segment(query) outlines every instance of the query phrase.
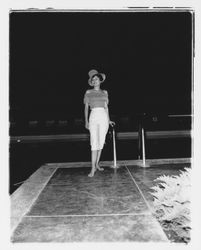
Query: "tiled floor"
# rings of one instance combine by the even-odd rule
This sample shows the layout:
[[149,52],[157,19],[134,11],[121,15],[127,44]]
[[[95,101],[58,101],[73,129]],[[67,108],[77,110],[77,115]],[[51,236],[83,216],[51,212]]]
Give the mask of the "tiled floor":
[[147,201],[150,205],[151,207],[153,199],[153,198],[150,193],[151,189],[149,189],[155,185],[156,185],[156,178],[157,178],[162,175],[179,175],[181,170],[182,170],[186,167],[190,167],[190,163],[173,163],[169,164],[165,164],[152,165],[150,168],[144,168],[136,166],[128,166],[128,168],[134,178],[136,183],[142,192]]
[[[155,166],[145,169],[140,167],[123,164],[116,170],[106,166],[103,172],[96,172],[92,179],[87,176],[90,170],[89,165],[85,165],[81,164],[80,167],[70,167],[69,164],[61,166],[55,164],[55,170],[53,166],[44,166],[27,181],[26,185],[35,183],[42,190],[28,201],[26,193],[26,202],[27,206],[26,211],[18,204],[24,202],[25,193],[29,192],[28,185],[24,191],[23,186],[13,195],[13,209],[12,218],[19,218],[18,222],[13,228],[13,233],[11,237],[11,242],[87,242],[91,241],[95,242],[99,241],[103,242],[112,241],[154,242],[168,242],[167,238],[159,224],[152,215],[150,209],[152,198],[149,192],[155,178],[162,174],[178,174],[178,172],[190,164],[177,164],[174,166]],[[42,179],[40,174],[46,174],[45,181],[41,187]],[[49,168],[53,171],[44,171]],[[40,182],[37,181],[40,175]],[[18,199],[14,199],[17,194]],[[19,205],[17,209],[15,203]]]

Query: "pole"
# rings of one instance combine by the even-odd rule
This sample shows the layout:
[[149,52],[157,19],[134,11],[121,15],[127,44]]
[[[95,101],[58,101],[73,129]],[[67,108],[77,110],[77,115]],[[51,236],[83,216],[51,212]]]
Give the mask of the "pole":
[[143,163],[143,167],[146,167],[146,162],[145,149],[145,143],[144,134],[144,130],[142,126],[142,155]]
[[139,123],[138,134],[138,159],[142,159],[142,151],[141,153],[142,149],[142,130],[141,123]]
[[114,127],[113,130],[113,149],[114,163],[114,168],[117,168],[116,159],[116,147],[115,136]]

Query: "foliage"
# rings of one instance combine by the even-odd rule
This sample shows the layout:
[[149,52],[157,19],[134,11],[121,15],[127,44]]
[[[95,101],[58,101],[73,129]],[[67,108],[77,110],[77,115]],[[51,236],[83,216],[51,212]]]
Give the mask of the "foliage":
[[187,243],[190,241],[190,229],[191,231],[190,222],[190,196],[191,182],[190,180],[191,168],[185,168],[179,175],[171,176],[162,175],[155,180],[158,184],[150,189],[154,189],[154,192],[151,192],[154,198],[153,206],[155,215],[162,225],[166,224],[166,228],[168,224],[169,229],[174,231],[180,240]]

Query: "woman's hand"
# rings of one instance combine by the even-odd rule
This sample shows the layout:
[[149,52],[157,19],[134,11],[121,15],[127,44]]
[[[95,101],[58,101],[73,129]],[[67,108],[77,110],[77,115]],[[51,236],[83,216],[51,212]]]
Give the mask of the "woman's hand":
[[113,121],[109,121],[109,125],[114,126],[115,124],[115,122]]
[[88,129],[89,129],[89,122],[87,120],[85,123],[85,128]]

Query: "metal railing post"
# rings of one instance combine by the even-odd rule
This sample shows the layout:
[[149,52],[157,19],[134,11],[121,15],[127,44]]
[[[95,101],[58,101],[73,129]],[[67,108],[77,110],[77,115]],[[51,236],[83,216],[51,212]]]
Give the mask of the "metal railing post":
[[114,125],[111,125],[112,129],[112,133],[113,143],[113,164],[112,168],[117,169],[118,168],[117,163],[116,149],[116,145],[115,134]]
[[142,136],[141,138],[142,133],[142,129],[141,122],[139,121],[138,136],[138,158],[139,160],[142,159],[142,154],[141,150],[142,146]]
[[118,167],[117,166],[116,153],[116,145],[115,136],[114,127],[113,129],[113,155],[114,159],[113,157],[114,161],[114,168]]
[[144,133],[144,129],[142,126],[142,162],[143,162],[142,166],[145,167],[146,167],[146,160],[145,145],[145,140]]
[[139,157],[138,157],[141,161],[140,166],[144,167],[144,168],[149,166],[146,161],[146,146],[145,142],[146,144],[145,135],[145,117],[146,113],[143,113],[143,116],[140,117],[139,126],[139,141],[138,143]]

